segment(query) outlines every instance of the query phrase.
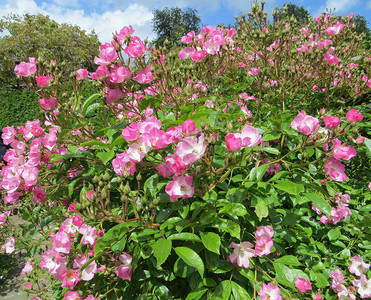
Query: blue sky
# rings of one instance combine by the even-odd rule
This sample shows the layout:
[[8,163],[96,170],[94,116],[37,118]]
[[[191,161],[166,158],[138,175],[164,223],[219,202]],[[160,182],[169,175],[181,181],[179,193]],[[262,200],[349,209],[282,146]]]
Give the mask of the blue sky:
[[[28,12],[33,14],[38,13],[48,14],[50,17],[58,22],[65,22],[79,26],[83,29],[89,31],[93,29],[97,32],[101,42],[111,41],[112,37],[112,32],[119,30],[124,26],[132,25],[136,30],[136,34],[142,38],[148,37],[151,41],[155,36],[151,29],[152,12],[156,9],[160,9],[167,7],[194,8],[198,10],[203,25],[216,25],[219,23],[230,24],[234,24],[235,20],[235,14],[240,15],[241,11],[247,12],[251,6],[251,0],[210,0],[206,1],[198,0],[162,0],[164,1],[144,0],[131,1],[123,0],[43,0],[0,0],[0,16],[12,13],[20,14]],[[266,0],[266,9],[269,13],[273,10],[275,6],[282,7],[284,3],[292,3],[306,8],[313,17],[317,16],[327,8],[336,9],[336,14],[348,15],[352,12],[364,16],[369,22],[368,26],[371,28],[371,0],[291,0],[286,1],[280,0]]]

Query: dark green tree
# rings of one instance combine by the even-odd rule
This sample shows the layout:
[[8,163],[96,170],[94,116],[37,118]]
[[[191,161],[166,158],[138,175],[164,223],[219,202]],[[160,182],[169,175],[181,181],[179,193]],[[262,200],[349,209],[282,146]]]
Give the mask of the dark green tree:
[[157,34],[157,38],[153,42],[154,45],[162,45],[166,39],[173,45],[179,45],[181,36],[185,35],[192,30],[196,32],[200,30],[200,24],[201,20],[196,9],[187,8],[186,12],[177,7],[173,8],[165,8],[161,10],[156,10],[153,12],[152,27],[153,31]]
[[311,17],[308,11],[302,6],[300,7],[294,4],[290,3],[285,3],[282,8],[277,10],[277,12],[274,16],[274,22],[285,19],[287,17],[289,18],[293,16],[297,21],[303,24],[308,24],[309,20]]
[[22,16],[14,15],[10,15],[0,20],[0,33],[6,34],[0,40],[0,85],[4,86],[19,86],[14,71],[15,65],[22,61],[28,61],[28,57],[42,57],[46,60],[54,60],[58,63],[65,62],[67,71],[72,71],[81,68],[86,68],[91,71],[95,69],[93,60],[95,56],[99,54],[99,41],[97,36],[94,32],[87,33],[79,27],[64,23],[60,24],[51,19],[47,16],[40,14],[36,15],[26,14]]

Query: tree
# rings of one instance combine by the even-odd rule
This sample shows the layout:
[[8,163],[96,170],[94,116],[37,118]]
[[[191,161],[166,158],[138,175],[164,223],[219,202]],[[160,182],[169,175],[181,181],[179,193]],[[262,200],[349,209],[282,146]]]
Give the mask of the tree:
[[368,25],[368,21],[366,20],[364,16],[358,15],[354,17],[354,21],[355,27],[354,29],[357,34],[359,35],[363,33],[367,36],[370,35],[370,30],[367,25]]
[[303,6],[299,7],[297,5],[289,3],[287,5],[287,3],[280,9],[278,9],[278,11],[274,16],[274,22],[276,22],[279,20],[283,20],[284,18],[293,16],[297,21],[303,24],[307,24],[309,20],[311,17],[309,13]]
[[196,32],[200,30],[200,22],[201,20],[196,9],[187,9],[184,13],[179,7],[172,8],[168,8],[166,7],[162,10],[155,10],[154,15],[152,21],[152,27],[154,31],[157,35],[157,38],[153,42],[153,44],[158,45],[162,45],[166,39],[174,45],[179,45],[181,36],[185,35],[192,30]]
[[22,61],[28,61],[28,57],[37,57],[41,56],[45,60],[54,60],[58,63],[65,62],[67,71],[72,71],[81,68],[86,68],[92,72],[94,69],[93,57],[99,54],[99,41],[97,36],[94,32],[87,33],[79,27],[64,23],[60,24],[46,16],[41,14],[35,15],[27,14],[20,16],[12,14],[0,20],[0,32],[6,35],[0,38],[0,85],[6,85],[19,86],[14,71],[15,65]]

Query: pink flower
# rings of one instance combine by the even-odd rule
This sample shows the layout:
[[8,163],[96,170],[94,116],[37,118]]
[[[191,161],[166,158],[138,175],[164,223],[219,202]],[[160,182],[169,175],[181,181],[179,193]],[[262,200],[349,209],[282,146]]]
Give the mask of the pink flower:
[[84,69],[79,69],[75,72],[77,73],[76,79],[79,80],[85,79],[87,78],[89,73],[88,70]]
[[312,287],[309,281],[308,281],[303,278],[299,278],[299,277],[295,279],[295,284],[298,290],[302,293],[303,293],[309,290],[312,290]]
[[62,296],[64,297],[63,300],[79,300],[83,299],[79,296],[78,292],[74,291],[68,291]]
[[335,139],[333,140],[334,146],[332,152],[334,158],[338,160],[342,159],[345,160],[350,160],[351,158],[356,156],[357,154],[356,150],[353,147],[349,146],[341,146],[341,141],[337,139]]
[[357,276],[360,276],[368,270],[370,266],[370,264],[365,263],[362,258],[358,256],[353,256],[355,257],[351,257],[351,265],[348,267],[349,271]]
[[179,50],[178,56],[179,54],[179,59],[183,60],[186,59],[196,52],[196,50],[192,48],[187,47],[185,48],[180,51]]
[[242,146],[242,141],[240,137],[241,134],[239,133],[229,133],[225,138],[226,146],[229,151],[235,151],[239,150]]
[[119,68],[114,68],[109,75],[111,83],[120,83],[127,79],[129,79],[131,76],[132,75],[128,69],[124,67],[117,67]]
[[317,293],[314,297],[315,300],[321,300],[324,298],[320,295],[318,294]]
[[329,157],[326,162],[324,166],[326,174],[330,176],[332,180],[339,182],[343,182],[347,180],[348,178],[346,174],[344,173],[345,171],[345,166],[338,160],[332,157]]
[[40,263],[41,267],[42,270],[47,269],[48,269],[51,274],[56,274],[57,269],[66,264],[66,259],[61,256],[57,251],[53,250],[49,250],[42,254],[42,258]]
[[79,227],[83,224],[83,220],[81,216],[80,215],[76,215],[76,216],[72,218],[72,224],[78,227]]
[[27,289],[31,289],[32,287],[32,283],[28,282],[25,284],[25,288]]
[[197,62],[199,62],[205,59],[207,54],[207,52],[205,51],[197,51],[193,53],[188,56],[190,57],[192,61]]
[[356,287],[358,287],[358,293],[360,296],[360,298],[364,299],[371,298],[371,278],[369,279],[367,279],[365,274],[361,274],[360,276],[360,280],[354,279],[353,280],[353,285]]
[[329,273],[329,277],[332,278],[331,288],[335,290],[342,285],[343,280],[344,276],[343,275],[339,269],[335,269],[330,275]]
[[73,270],[67,269],[61,274],[60,278],[62,282],[61,288],[69,287],[72,291],[74,287],[80,280],[79,275],[79,271],[77,270]]
[[115,34],[116,36],[119,40],[123,40],[127,38],[127,37],[132,35],[135,31],[130,24],[129,27],[124,26],[120,31],[119,34],[116,30]]
[[324,117],[323,120],[325,122],[325,126],[328,128],[336,128],[338,127],[340,123],[340,119],[338,117],[328,116],[329,117]]
[[99,53],[99,58],[97,57],[94,58],[94,63],[100,65],[107,65],[112,62],[117,58],[117,55],[115,47],[111,45],[108,45],[108,46],[101,50],[100,55]]
[[29,61],[28,63],[24,62],[22,62],[15,67],[14,70],[18,76],[25,77],[27,77],[31,75],[36,72],[37,66],[36,68],[35,61],[36,61],[34,57],[29,57]]
[[1,248],[1,251],[5,251],[6,254],[10,254],[14,252],[15,248],[15,240],[13,236],[9,236],[11,237],[6,238],[4,243]]
[[107,90],[106,99],[108,104],[112,104],[124,96],[124,93],[119,89],[112,89],[106,88]]
[[91,294],[89,296],[88,294],[88,298],[87,296],[84,300],[98,300],[100,299],[96,298]]
[[248,125],[247,125],[242,129],[240,137],[241,139],[241,143],[242,147],[247,147],[251,148],[258,145],[262,142],[262,136],[259,134],[258,129],[252,127]]
[[54,235],[52,235],[53,241],[53,250],[58,251],[56,252],[62,253],[69,254],[71,247],[72,243],[67,234],[66,234],[62,232],[58,232]]
[[184,121],[182,125],[181,124],[181,129],[182,133],[186,136],[193,135],[195,135],[201,131],[197,128],[197,127],[195,122],[193,120],[189,119],[185,121]]
[[335,56],[331,54],[326,54],[325,53],[324,58],[327,62],[329,65],[333,65],[337,64],[340,60],[340,58]]
[[115,272],[117,276],[124,280],[132,281],[131,280],[132,272],[131,267],[130,265],[132,261],[132,257],[129,254],[125,253],[121,255],[120,254],[119,258],[122,263],[120,266],[115,269]]
[[17,133],[14,127],[12,126],[8,126],[2,129],[2,133],[1,137],[3,141],[4,144],[7,145],[11,144],[14,140],[14,139],[17,134]]
[[37,203],[41,204],[42,207],[45,203],[47,195],[45,192],[43,187],[41,186],[37,186],[39,187],[34,187],[32,191],[33,193],[33,197],[32,199],[33,203]]
[[36,81],[38,86],[42,88],[47,87],[49,85],[50,81],[53,77],[51,75],[48,75],[44,76],[35,76]]
[[134,37],[131,37],[130,44],[124,50],[124,51],[129,57],[134,58],[142,56],[144,53],[148,51],[148,49],[140,38],[136,36],[132,36]]
[[234,248],[234,250],[232,254],[228,256],[227,261],[228,261],[237,266],[245,268],[249,268],[250,263],[250,259],[251,257],[255,257],[255,252],[253,248],[255,246],[249,242],[242,242],[241,244],[237,244],[232,242],[229,246],[228,248]]
[[280,291],[278,287],[273,285],[270,282],[268,285],[264,283],[263,284],[258,293],[259,297],[260,295],[261,300],[282,300],[282,298],[280,294]]
[[290,125],[293,129],[298,131],[302,133],[302,134],[309,135],[313,134],[315,130],[319,127],[319,121],[318,119],[306,114],[304,111],[301,111],[294,119],[291,123]]
[[179,198],[185,199],[193,196],[195,188],[193,187],[192,186],[193,177],[191,176],[181,176],[170,182],[166,185],[165,192],[170,196],[170,200],[173,201]]
[[134,80],[141,84],[145,84],[150,83],[153,79],[153,75],[151,71],[150,72],[151,66],[145,66],[147,67],[143,70],[138,72],[137,75],[132,79]]
[[[81,275],[81,279],[85,281],[88,281],[92,279],[97,271],[97,263],[94,261],[92,262],[82,270]],[[88,258],[86,256],[82,255],[79,259],[75,258],[73,267],[76,268],[82,268],[82,267],[88,260]]]
[[354,109],[352,109],[347,112],[346,117],[347,121],[351,123],[355,122],[359,122],[363,119],[363,115],[360,113],[358,113],[358,110]]
[[196,161],[202,158],[206,150],[206,144],[204,140],[204,136],[202,133],[201,135],[198,139],[194,137],[185,137],[182,141],[178,143],[175,155],[179,156],[183,162],[187,166],[192,164]]
[[270,238],[262,237],[256,241],[255,250],[255,255],[261,257],[264,255],[269,255],[271,252],[271,247],[272,247],[274,242]]
[[274,233],[274,232],[273,228],[269,225],[265,226],[259,226],[256,231],[255,235],[256,239],[265,238],[269,238],[269,239],[273,237]]
[[139,132],[137,123],[133,122],[128,126],[123,129],[122,134],[121,134],[124,139],[128,141],[132,141],[136,140],[139,136]]
[[88,244],[93,247],[94,247],[95,244],[97,239],[96,228],[94,228],[86,224],[83,224],[78,230],[79,233],[83,235],[81,242],[83,244]]
[[365,137],[358,137],[356,141],[357,145],[359,143],[363,143],[365,141]]
[[118,154],[117,154],[116,158],[112,161],[112,163],[115,173],[121,176],[127,176],[128,173],[132,175],[133,176],[135,172],[136,167],[135,166],[135,161],[130,158],[126,152]]
[[338,21],[336,21],[338,22],[334,25],[330,27],[328,27],[325,31],[324,29],[324,33],[327,33],[329,35],[334,35],[339,34],[342,30],[344,26],[344,24],[343,24]]

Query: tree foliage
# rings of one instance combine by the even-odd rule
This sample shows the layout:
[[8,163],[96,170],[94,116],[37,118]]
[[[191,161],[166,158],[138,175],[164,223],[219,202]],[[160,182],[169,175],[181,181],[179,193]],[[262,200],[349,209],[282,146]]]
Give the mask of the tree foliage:
[[153,42],[153,44],[158,45],[162,45],[166,39],[173,44],[179,44],[180,37],[186,34],[192,30],[196,32],[200,30],[200,24],[201,20],[196,9],[189,8],[185,11],[182,11],[179,7],[171,8],[165,7],[163,10],[154,10],[154,16],[152,20],[152,27],[153,31],[157,34],[157,38]]
[[297,21],[303,24],[307,24],[311,17],[308,11],[302,6],[300,7],[294,4],[290,3],[286,3],[282,8],[277,10],[277,12],[274,16],[274,22],[285,19],[286,17],[290,17],[289,18],[293,16]]
[[16,76],[13,70],[15,65],[22,61],[28,61],[28,57],[37,57],[41,56],[45,60],[53,59],[59,63],[64,61],[66,64],[66,70],[71,71],[80,68],[94,69],[93,59],[99,52],[99,43],[97,35],[93,32],[88,34],[78,26],[76,26],[64,23],[60,24],[46,16],[41,14],[36,15],[26,14],[22,16],[16,15],[10,15],[0,20],[0,33],[6,34],[0,40],[0,84],[17,86]]

